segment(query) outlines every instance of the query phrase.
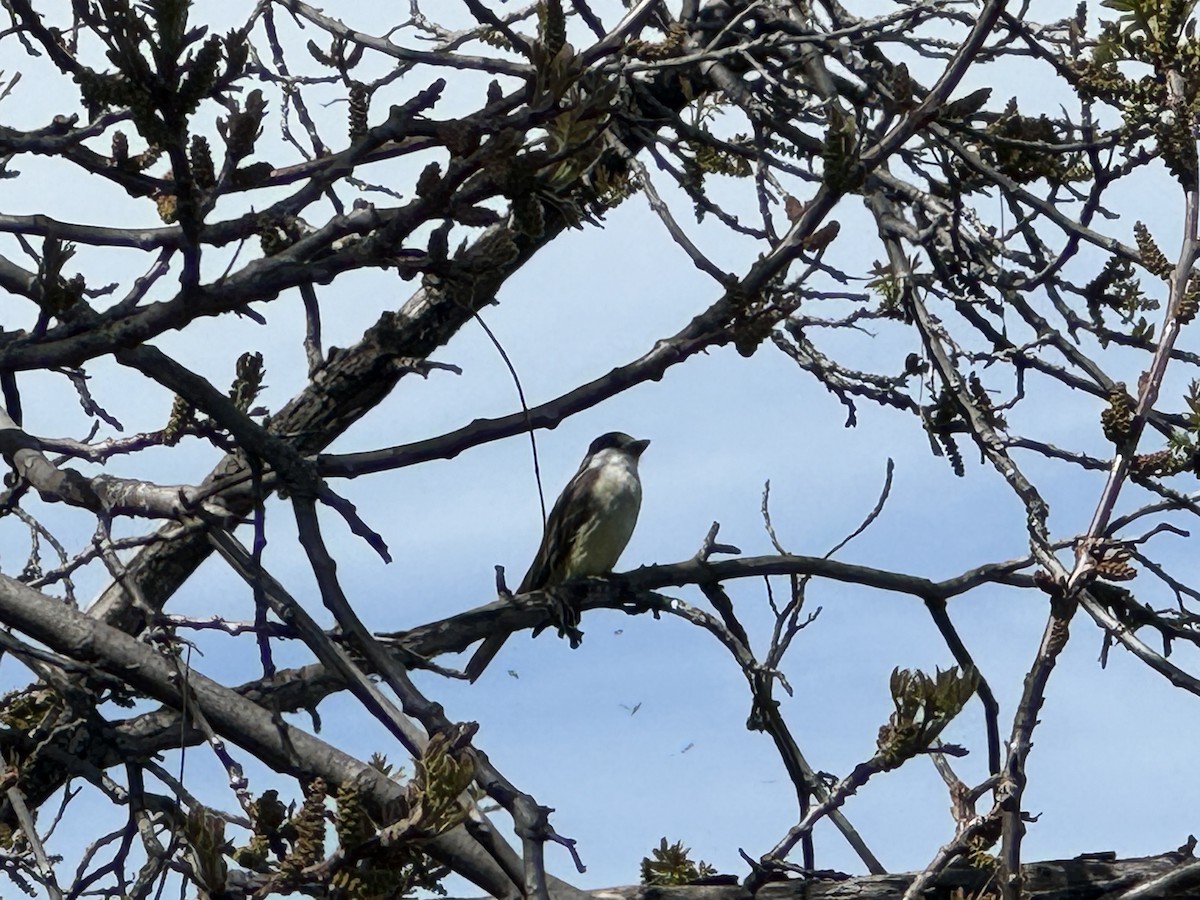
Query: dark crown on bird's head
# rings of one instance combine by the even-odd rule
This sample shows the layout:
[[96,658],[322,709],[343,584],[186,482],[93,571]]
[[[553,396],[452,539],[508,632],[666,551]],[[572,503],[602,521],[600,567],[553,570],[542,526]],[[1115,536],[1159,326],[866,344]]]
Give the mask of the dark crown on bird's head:
[[607,449],[614,449],[626,452],[637,458],[646,448],[650,444],[650,440],[638,440],[623,432],[609,432],[595,439],[589,447],[588,454],[593,455]]

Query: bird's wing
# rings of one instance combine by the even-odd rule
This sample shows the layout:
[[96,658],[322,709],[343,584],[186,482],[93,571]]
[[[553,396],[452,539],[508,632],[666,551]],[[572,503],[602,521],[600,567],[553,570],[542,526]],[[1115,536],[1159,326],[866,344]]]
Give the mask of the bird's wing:
[[[581,468],[572,479],[557,500],[550,514],[540,547],[530,568],[516,593],[538,590],[559,583],[564,562],[570,553],[583,525],[593,514],[593,506],[587,480],[596,476],[585,468]],[[508,633],[490,635],[475,652],[464,670],[471,682],[476,681],[507,640]],[[577,500],[573,500],[581,491],[584,495]]]
[[517,592],[522,593],[554,585],[562,580],[562,568],[571,551],[583,525],[594,517],[594,501],[589,482],[595,479],[596,472],[582,467],[563,490],[552,509],[537,553]]

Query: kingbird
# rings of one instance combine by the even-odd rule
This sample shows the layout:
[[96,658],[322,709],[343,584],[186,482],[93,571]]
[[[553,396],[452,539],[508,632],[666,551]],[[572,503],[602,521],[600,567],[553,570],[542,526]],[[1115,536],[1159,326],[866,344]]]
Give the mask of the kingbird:
[[[622,432],[610,432],[597,438],[592,442],[582,463],[553,506],[535,559],[517,590],[519,594],[556,587],[571,579],[608,574],[612,571],[632,535],[640,508],[642,492],[638,471],[639,457],[649,445],[650,440],[637,440]],[[498,652],[508,637],[507,632],[486,638],[466,666],[465,673],[473,683]]]

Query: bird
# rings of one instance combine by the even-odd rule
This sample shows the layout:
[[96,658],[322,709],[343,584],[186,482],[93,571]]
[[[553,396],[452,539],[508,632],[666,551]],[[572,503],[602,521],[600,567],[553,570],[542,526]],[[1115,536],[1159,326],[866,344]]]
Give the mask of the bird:
[[[638,472],[638,460],[651,441],[636,439],[622,432],[609,432],[593,440],[578,470],[565,487],[552,508],[536,556],[517,590],[519,594],[556,587],[572,579],[610,574],[631,537],[640,511],[642,488]],[[499,651],[509,634],[504,633],[487,637],[468,662],[464,672],[472,683],[476,680]]]

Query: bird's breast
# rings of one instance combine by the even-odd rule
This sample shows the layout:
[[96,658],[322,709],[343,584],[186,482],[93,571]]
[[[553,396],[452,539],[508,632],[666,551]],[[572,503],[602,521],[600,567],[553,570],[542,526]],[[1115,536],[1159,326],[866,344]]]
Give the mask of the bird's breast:
[[600,467],[593,489],[597,512],[581,530],[574,544],[569,577],[576,577],[607,574],[612,571],[629,540],[636,524],[641,502],[641,487],[634,468],[624,465],[610,464]]

